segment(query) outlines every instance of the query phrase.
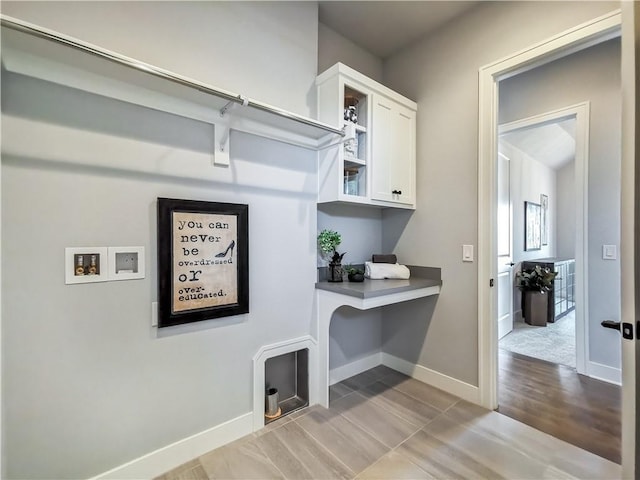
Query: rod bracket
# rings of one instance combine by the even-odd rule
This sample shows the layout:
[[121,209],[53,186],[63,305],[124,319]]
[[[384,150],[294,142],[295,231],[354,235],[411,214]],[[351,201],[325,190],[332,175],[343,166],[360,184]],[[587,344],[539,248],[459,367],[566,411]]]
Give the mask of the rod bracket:
[[220,110],[220,116],[223,117],[230,110],[237,105],[241,105],[244,107],[248,106],[249,102],[249,98],[238,94],[238,100],[232,100],[226,103]]

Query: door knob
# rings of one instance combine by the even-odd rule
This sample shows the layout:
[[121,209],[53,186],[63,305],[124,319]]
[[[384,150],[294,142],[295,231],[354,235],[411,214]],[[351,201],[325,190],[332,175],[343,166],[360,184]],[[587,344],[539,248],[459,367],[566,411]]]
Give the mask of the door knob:
[[508,262],[504,265],[513,266],[516,264],[513,262]]

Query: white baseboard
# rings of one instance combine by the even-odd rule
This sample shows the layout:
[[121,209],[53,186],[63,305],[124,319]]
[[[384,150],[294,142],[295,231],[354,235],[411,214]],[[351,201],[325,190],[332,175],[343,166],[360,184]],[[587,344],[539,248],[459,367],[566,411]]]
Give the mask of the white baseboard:
[[253,429],[253,413],[248,413],[194,435],[178,441],[92,478],[91,480],[104,480],[109,479],[128,480],[149,479],[154,478],[178,466],[219,447],[251,433]]
[[604,381],[610,383],[618,385],[622,385],[622,374],[621,369],[608,366],[594,362],[588,362],[588,368],[587,372],[589,377]]
[[369,369],[376,367],[382,363],[382,353],[379,352],[355,361],[330,370],[329,373],[329,385],[332,385]]
[[393,355],[382,353],[382,363],[386,366],[409,376],[430,385],[475,404],[480,404],[479,388],[422,366],[414,364]]

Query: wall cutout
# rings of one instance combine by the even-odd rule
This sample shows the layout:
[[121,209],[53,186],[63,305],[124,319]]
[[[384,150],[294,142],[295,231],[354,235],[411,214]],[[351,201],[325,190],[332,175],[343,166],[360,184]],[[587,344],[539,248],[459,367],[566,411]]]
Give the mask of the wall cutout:
[[158,247],[159,311],[158,326],[164,327],[227,316],[249,313],[248,242],[248,205],[158,198]]

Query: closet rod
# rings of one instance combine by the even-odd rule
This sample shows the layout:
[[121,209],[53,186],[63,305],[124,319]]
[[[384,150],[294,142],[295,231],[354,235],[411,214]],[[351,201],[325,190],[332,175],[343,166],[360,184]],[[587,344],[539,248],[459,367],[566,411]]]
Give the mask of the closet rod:
[[252,100],[247,101],[246,97],[221,90],[195,80],[187,78],[163,69],[83,42],[42,27],[11,17],[0,14],[1,25],[15,30],[71,47],[75,49],[110,61],[172,82],[180,85],[195,89],[201,92],[247,106],[281,117],[335,134],[345,136],[344,130],[298,115],[294,113]]

